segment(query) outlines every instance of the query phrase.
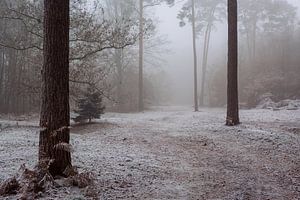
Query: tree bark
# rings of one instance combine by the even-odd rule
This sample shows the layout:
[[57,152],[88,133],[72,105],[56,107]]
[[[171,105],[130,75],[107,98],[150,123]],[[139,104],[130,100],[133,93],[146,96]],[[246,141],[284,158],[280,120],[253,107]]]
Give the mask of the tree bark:
[[69,130],[70,117],[69,110],[69,22],[69,0],[44,0],[44,63],[42,71],[42,100],[40,122],[42,129],[40,132],[39,151],[39,160],[40,164],[46,162],[51,161],[49,165],[49,171],[53,176],[58,175],[65,175],[64,172],[66,168],[71,166],[71,156],[68,148],[70,135]]
[[144,47],[144,40],[143,42],[144,36],[143,32],[144,30],[144,10],[143,6],[144,6],[143,0],[138,1],[140,2],[139,21],[139,33],[140,31],[139,40],[139,95],[138,100],[139,106],[138,104],[138,109],[141,113],[144,109],[144,102],[143,77],[143,73]]
[[237,20],[237,0],[228,0],[228,75],[227,98],[227,114],[226,125],[231,126],[237,125],[240,123],[239,121],[238,88],[238,43]]
[[199,111],[198,100],[198,83],[197,61],[197,56],[196,39],[195,21],[195,2],[196,1],[192,0],[192,29],[193,45],[194,63],[194,108],[196,112]]

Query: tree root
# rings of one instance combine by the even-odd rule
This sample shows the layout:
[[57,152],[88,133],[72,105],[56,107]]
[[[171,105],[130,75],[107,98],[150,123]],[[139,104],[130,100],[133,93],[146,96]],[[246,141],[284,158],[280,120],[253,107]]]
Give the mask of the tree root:
[[79,174],[76,169],[72,168],[67,169],[66,174],[68,171],[68,178],[58,177],[52,177],[48,170],[41,166],[37,166],[34,170],[30,170],[26,168],[24,163],[20,168],[16,176],[12,178],[6,180],[0,184],[0,197],[3,196],[17,195],[20,200],[32,200],[42,196],[46,192],[52,189],[63,187],[72,187],[85,188],[84,194],[88,197],[94,199],[98,199],[98,195],[97,190],[94,183],[94,175],[89,172],[84,172]]
[[20,186],[16,178],[14,177],[12,178],[10,178],[3,182],[0,186],[0,196],[7,195],[16,194]]

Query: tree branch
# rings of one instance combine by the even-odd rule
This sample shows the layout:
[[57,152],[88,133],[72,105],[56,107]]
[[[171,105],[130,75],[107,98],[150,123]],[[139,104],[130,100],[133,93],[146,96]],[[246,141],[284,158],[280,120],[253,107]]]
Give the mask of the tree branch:
[[17,47],[1,43],[0,42],[0,46],[7,48],[8,48],[21,51],[32,49],[37,49],[41,51],[43,51],[43,48],[39,47],[40,46],[35,45],[24,47]]
[[102,89],[97,88],[95,84],[87,81],[82,81],[71,79],[68,80],[73,83],[84,84],[88,85],[96,89],[102,96],[115,103],[116,103],[118,102],[111,97],[105,94]]

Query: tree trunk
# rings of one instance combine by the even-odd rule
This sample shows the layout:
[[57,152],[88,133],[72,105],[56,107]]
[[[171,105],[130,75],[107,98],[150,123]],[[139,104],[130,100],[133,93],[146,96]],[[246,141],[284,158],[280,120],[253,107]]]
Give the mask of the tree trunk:
[[25,63],[24,58],[24,54],[21,54],[21,56],[22,56],[20,60],[21,60],[21,63],[18,64],[18,70],[17,75],[18,73],[17,80],[17,113],[20,114],[22,113],[22,103],[21,86],[21,82],[23,70],[24,64]]
[[228,75],[227,98],[227,114],[226,125],[231,126],[238,125],[239,123],[239,116],[238,93],[238,43],[237,20],[237,0],[228,0]]
[[[0,96],[3,97],[3,87],[4,83],[3,85],[4,68],[4,49],[0,49]],[[3,102],[3,98],[0,98],[0,112],[2,112]]]
[[144,7],[143,0],[140,0],[140,4],[139,19],[139,33],[140,31],[139,40],[139,92],[138,103],[139,101],[138,109],[141,113],[144,109],[144,100],[143,79],[143,69],[144,51],[144,43],[143,39],[144,35],[143,33],[144,29],[144,22],[143,15],[144,10],[143,5]]
[[205,38],[204,43],[203,54],[202,71],[201,86],[200,97],[199,102],[200,106],[204,106],[205,87],[206,78],[206,74],[208,58],[209,46],[210,42],[211,28],[211,24],[208,24],[207,29],[205,33]]
[[7,74],[6,86],[6,90],[7,100],[5,106],[7,109],[7,113],[14,113],[14,109],[15,107],[14,102],[15,94],[14,96],[15,84],[15,75],[16,61],[17,59],[16,54],[16,50],[10,48],[9,50],[8,48],[8,52],[7,54],[8,58]]
[[197,75],[198,75],[197,68],[197,56],[196,39],[195,21],[195,2],[196,1],[192,0],[192,29],[193,45],[194,63],[194,108],[196,112],[199,111],[198,104],[198,87],[197,89],[198,84]]
[[8,96],[9,86],[8,82],[9,80],[9,68],[7,62],[8,55],[8,51],[9,50],[5,49],[5,54],[3,68],[3,89],[2,87],[3,101],[2,103],[3,113],[7,114],[9,106],[8,107],[9,98],[8,100],[9,94]]
[[123,102],[122,93],[123,75],[123,63],[122,61],[123,57],[122,55],[123,53],[121,49],[116,49],[115,52],[115,58],[117,70],[117,91],[118,107],[118,111],[121,112],[123,111]]
[[[123,49],[115,49],[114,53],[114,57],[116,65],[117,71],[117,90],[118,112],[123,112],[123,100],[122,96],[123,72]],[[119,20],[123,18],[123,8],[119,1],[115,1],[113,2],[114,10],[114,17]]]
[[49,171],[53,176],[58,175],[65,175],[64,172],[66,168],[71,166],[71,157],[69,149],[69,140],[70,136],[69,131],[70,116],[69,111],[69,0],[44,0],[44,63],[42,73],[42,99],[40,123],[42,130],[40,131],[39,152],[39,160],[40,164],[50,161]]
[[206,76],[208,59],[208,55],[210,43],[211,33],[212,25],[215,12],[216,7],[213,7],[213,8],[210,13],[210,17],[206,28],[205,34],[203,51],[202,66],[202,71],[201,88],[199,102],[200,106],[204,106],[205,88]]
[[252,47],[252,63],[253,61],[255,65],[256,53],[256,39],[257,25],[257,21],[256,16],[254,20],[252,27],[253,25],[253,31],[252,35],[253,33],[253,37],[252,44],[253,42]]

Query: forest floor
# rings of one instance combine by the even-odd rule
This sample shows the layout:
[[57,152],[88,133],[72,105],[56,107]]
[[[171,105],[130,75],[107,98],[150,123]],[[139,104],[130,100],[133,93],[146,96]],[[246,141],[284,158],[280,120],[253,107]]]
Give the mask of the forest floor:
[[[241,117],[242,124],[236,127],[224,127],[225,115],[225,109],[203,109],[196,113],[187,108],[175,107],[160,107],[143,113],[127,114],[108,113],[95,123],[87,125],[77,125],[72,127],[71,142],[74,148],[73,163],[81,171],[91,171],[95,174],[96,182],[100,199],[154,199],[207,200],[211,199],[230,200],[292,200],[300,199],[300,110],[296,111],[283,110],[279,111],[265,110],[241,110]],[[26,163],[27,167],[33,167],[37,160],[38,138],[39,134],[36,120],[34,118],[29,121],[15,121],[1,119],[0,146],[0,182],[14,175],[22,163]],[[83,189],[63,187],[47,192],[41,199],[85,199]],[[13,199],[17,197],[12,196],[5,199]]]

